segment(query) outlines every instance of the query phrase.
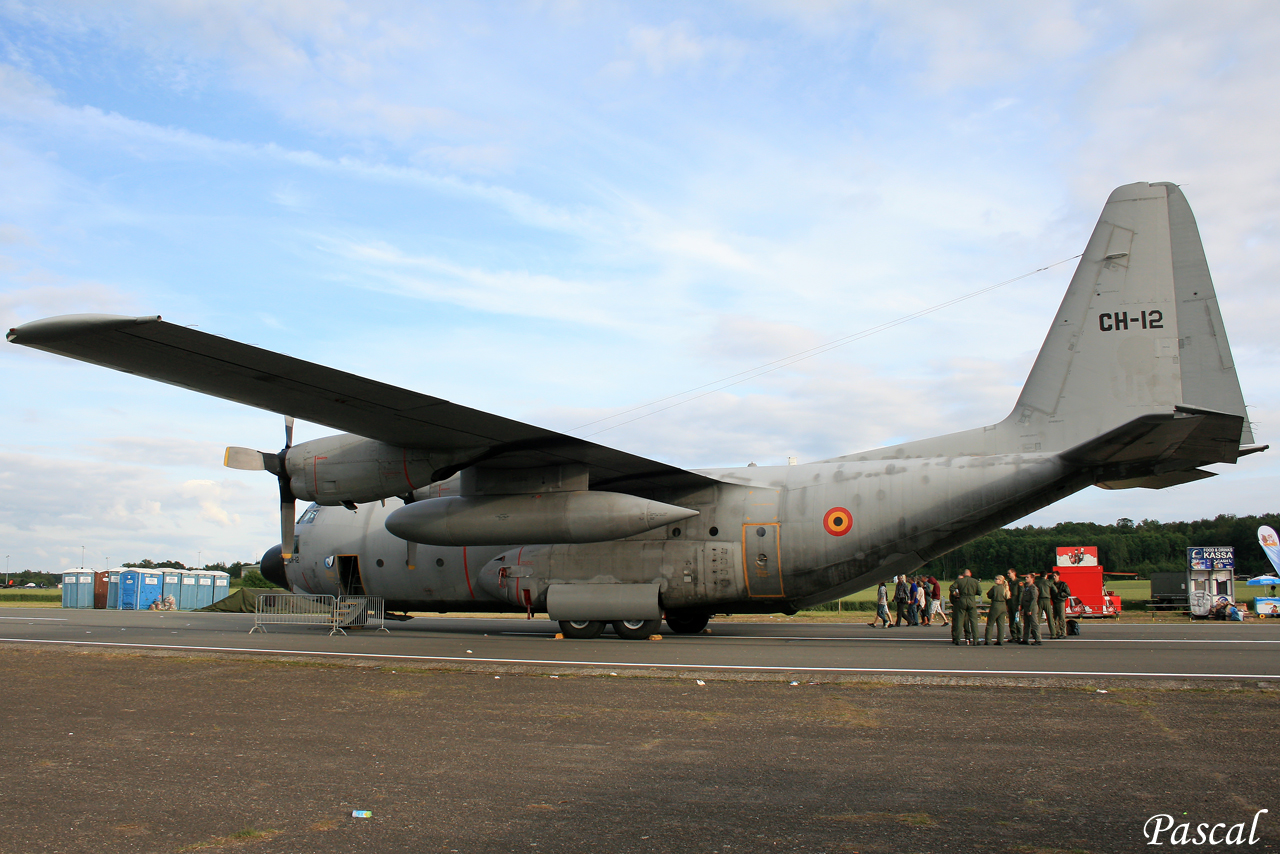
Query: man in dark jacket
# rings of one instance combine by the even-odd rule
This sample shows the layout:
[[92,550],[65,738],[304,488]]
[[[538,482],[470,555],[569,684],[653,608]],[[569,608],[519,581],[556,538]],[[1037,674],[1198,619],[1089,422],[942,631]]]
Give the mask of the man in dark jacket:
[[896,611],[896,617],[894,625],[899,626],[907,620],[908,586],[905,575],[896,577],[895,584],[894,600]]
[[1018,617],[1020,604],[1019,598],[1021,593],[1020,582],[1014,569],[1010,568],[1006,574],[1008,586],[1007,612],[1008,620],[1009,640],[1015,642],[1020,639],[1021,629]]
[[963,625],[963,616],[960,605],[959,578],[951,582],[948,588],[948,597],[952,615],[951,632],[953,644],[960,645],[962,637]]

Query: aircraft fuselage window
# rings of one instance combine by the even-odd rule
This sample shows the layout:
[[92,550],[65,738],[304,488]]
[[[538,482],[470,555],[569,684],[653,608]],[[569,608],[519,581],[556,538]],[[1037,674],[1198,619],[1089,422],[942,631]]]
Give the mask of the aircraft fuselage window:
[[313,503],[304,513],[298,521],[299,525],[311,523],[319,513],[319,506]]
[[758,527],[756,531],[757,536],[762,538],[766,536],[766,529],[763,527]]

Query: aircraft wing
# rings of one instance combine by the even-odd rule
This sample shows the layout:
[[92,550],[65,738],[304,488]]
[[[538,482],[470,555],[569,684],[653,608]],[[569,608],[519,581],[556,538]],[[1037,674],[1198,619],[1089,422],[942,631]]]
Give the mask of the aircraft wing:
[[403,448],[474,452],[468,464],[499,468],[525,468],[578,463],[591,467],[591,487],[631,493],[671,490],[690,492],[718,482],[711,478],[580,439],[171,323],[157,316],[136,318],[106,315],[70,315],[29,322],[7,332],[11,342],[298,418]]

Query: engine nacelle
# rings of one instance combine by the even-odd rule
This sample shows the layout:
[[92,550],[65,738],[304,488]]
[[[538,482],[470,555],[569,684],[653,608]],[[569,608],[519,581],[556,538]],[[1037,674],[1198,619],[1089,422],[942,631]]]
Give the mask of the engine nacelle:
[[384,523],[388,531],[400,538],[422,544],[445,546],[471,546],[531,543],[552,544],[600,542],[632,536],[697,515],[698,511],[625,494],[600,491],[567,491],[536,494],[461,496],[442,497],[415,502],[392,512]]
[[285,458],[291,492],[299,499],[332,506],[346,502],[365,503],[413,492],[417,488],[430,484],[434,473],[464,457],[463,453],[438,453],[402,448],[348,434],[342,434],[303,442],[291,448]]

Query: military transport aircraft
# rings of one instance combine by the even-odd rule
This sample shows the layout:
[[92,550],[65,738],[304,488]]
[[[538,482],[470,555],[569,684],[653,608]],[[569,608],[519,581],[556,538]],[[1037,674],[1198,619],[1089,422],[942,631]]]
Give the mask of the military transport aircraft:
[[[265,470],[279,478],[283,543],[263,556],[264,575],[295,592],[380,595],[391,609],[546,612],[570,638],[597,637],[609,623],[624,638],[646,638],[665,621],[677,633],[699,633],[713,614],[792,612],[912,571],[962,544],[1091,485],[1107,488],[1164,488],[1212,476],[1204,467],[1266,449],[1255,445],[1195,220],[1182,192],[1172,183],[1134,183],[1111,193],[1014,409],[1004,420],[989,426],[801,465],[688,471],[579,439],[148,317],[77,315],[33,321],[8,332],[9,341],[285,414],[286,444],[278,454],[228,447],[224,462],[231,468]],[[292,445],[292,417],[350,432]],[[296,522],[295,500],[313,501]]]

